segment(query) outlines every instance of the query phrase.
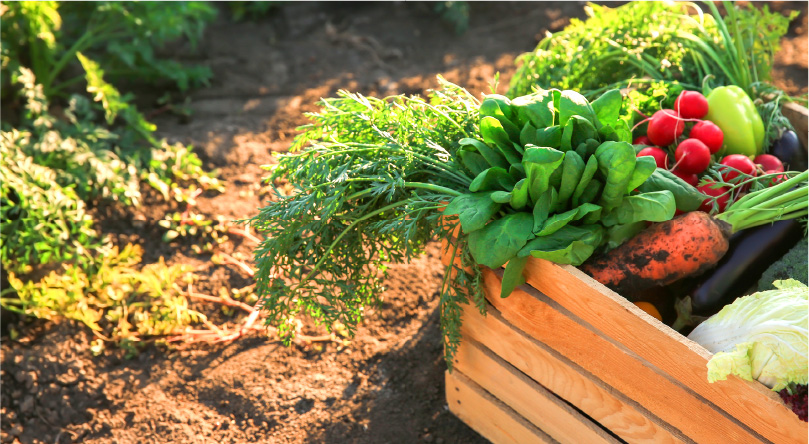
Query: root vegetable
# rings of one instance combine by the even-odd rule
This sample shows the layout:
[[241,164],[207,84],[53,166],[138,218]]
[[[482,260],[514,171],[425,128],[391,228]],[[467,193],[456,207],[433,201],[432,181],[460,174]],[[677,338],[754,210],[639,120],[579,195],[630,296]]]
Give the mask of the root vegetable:
[[784,166],[780,159],[773,155],[767,154],[763,154],[756,157],[753,161],[755,165],[760,166],[763,171],[770,172],[785,172]]
[[648,147],[643,149],[638,152],[637,157],[650,156],[654,158],[658,168],[667,168],[668,159],[668,155],[666,151],[658,147]]
[[680,143],[677,147],[675,153],[675,163],[679,169],[687,173],[697,174],[701,173],[710,165],[711,157],[710,149],[704,143],[697,139],[689,138]]
[[694,125],[689,132],[689,137],[697,139],[703,142],[710,150],[711,154],[716,154],[722,147],[724,139],[724,135],[721,129],[717,125],[710,121],[704,120]]
[[731,233],[731,226],[726,222],[712,218],[703,212],[689,212],[671,220],[653,225],[617,248],[582,265],[581,269],[603,284],[622,294],[638,292],[656,285],[663,286],[685,277],[705,271],[717,263],[728,249],[728,239]]
[[684,121],[680,119],[674,110],[668,109],[661,109],[654,114],[651,118],[647,130],[647,136],[652,143],[657,146],[666,146],[674,143],[684,130]]
[[724,168],[720,165],[720,170],[722,173],[722,177],[725,182],[730,182],[734,179],[739,176],[739,172],[748,175],[755,175],[756,169],[755,163],[747,156],[739,154],[732,154],[723,158],[720,162],[720,164],[731,168]]
[[696,91],[690,91],[684,90],[677,98],[674,105],[674,110],[682,117],[688,119],[702,119],[708,112],[709,108],[707,100],[702,94]]

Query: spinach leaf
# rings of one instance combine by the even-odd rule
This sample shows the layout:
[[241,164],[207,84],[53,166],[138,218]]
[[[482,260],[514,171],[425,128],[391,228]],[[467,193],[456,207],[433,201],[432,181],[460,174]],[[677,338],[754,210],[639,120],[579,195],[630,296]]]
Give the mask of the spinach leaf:
[[515,184],[515,180],[505,169],[498,167],[491,167],[478,174],[469,186],[469,190],[473,192],[496,190],[511,190]]
[[543,193],[536,202],[532,211],[533,217],[533,221],[532,232],[538,232],[541,230],[549,216],[552,207],[555,203],[557,196],[556,190],[554,188],[550,188]]
[[492,117],[498,120],[512,141],[519,141],[520,129],[511,120],[510,114],[513,114],[511,107],[508,103],[508,99],[504,96],[498,95],[489,95],[484,98],[481,104],[479,111],[481,117]]
[[476,176],[488,168],[490,167],[487,161],[479,154],[477,152],[464,150],[458,150],[458,155],[460,158],[462,163],[472,174]]
[[518,97],[511,101],[512,109],[516,112],[519,125],[524,125],[529,122],[536,128],[544,128],[554,125],[555,115],[553,92],[549,90],[542,90],[529,95]]
[[501,204],[510,202],[512,198],[512,193],[505,191],[493,191],[490,196],[493,201]]
[[562,209],[567,207],[568,200],[572,197],[577,185],[579,184],[585,170],[585,163],[581,157],[574,151],[568,151],[565,155],[561,169],[562,171],[561,183],[559,189],[559,193],[558,200],[554,208],[557,210]]
[[581,197],[593,178],[598,168],[598,163],[595,156],[590,156],[587,161],[584,170],[572,196],[571,206],[578,206],[580,202]]
[[524,146],[530,144],[539,146],[542,144],[538,143],[537,134],[537,129],[528,121],[524,126],[520,133],[520,143]]
[[501,293],[499,297],[504,298],[510,295],[516,287],[525,283],[523,272],[529,258],[527,257],[522,258],[518,257],[515,257],[508,261],[506,265],[501,284]]
[[561,148],[562,129],[558,126],[554,125],[546,128],[541,128],[536,131],[536,146],[556,148]]
[[525,169],[521,163],[516,163],[509,166],[509,173],[514,179],[518,181],[522,179],[526,178]]
[[565,226],[549,236],[537,237],[527,243],[518,253],[518,257],[532,256],[545,259],[562,264],[579,265],[589,258],[603,239],[603,228],[596,224],[578,227],[569,225]]
[[500,122],[496,118],[487,116],[480,119],[480,132],[485,142],[496,146],[507,161],[509,163],[518,163],[520,160],[519,152],[515,149],[512,141]]
[[609,211],[618,206],[626,193],[627,186],[631,178],[635,168],[636,160],[634,150],[631,144],[624,142],[605,142],[596,150],[595,157],[597,158],[599,170],[606,179],[601,195],[600,203],[605,210]]
[[541,237],[551,235],[560,229],[565,226],[577,216],[578,209],[573,209],[563,213],[555,214],[546,220],[539,232],[535,232],[536,236]]
[[501,204],[494,202],[491,198],[491,193],[485,192],[479,193],[463,194],[452,199],[444,211],[444,215],[458,215],[461,226],[464,233],[471,233],[484,227],[487,222],[500,210]]
[[619,89],[613,89],[604,93],[597,99],[592,102],[591,105],[600,123],[605,126],[615,126],[616,122],[619,120],[622,103],[622,95]]
[[629,224],[641,221],[646,221],[659,222],[669,220],[674,216],[675,210],[675,202],[673,194],[669,190],[650,192],[632,196],[628,196],[623,199],[620,205],[601,217],[603,226],[610,226],[620,224]]
[[508,168],[509,164],[503,156],[498,152],[479,140],[471,138],[464,138],[459,141],[459,143],[465,152],[470,146],[475,150],[485,159],[489,166],[495,167]]
[[558,105],[559,113],[559,126],[564,128],[568,121],[573,116],[579,116],[589,121],[595,127],[596,116],[592,107],[585,97],[577,92],[569,90],[565,90],[561,92]]
[[469,234],[469,249],[476,262],[491,268],[498,268],[514,257],[519,250],[524,246],[529,239],[533,238],[532,228],[533,224],[533,218],[531,214],[524,212],[517,212],[493,221],[481,229]]
[[592,224],[599,222],[601,215],[602,211],[602,207],[598,205],[590,203],[584,203],[576,208],[577,212],[574,220],[581,220],[583,224],[587,225]]
[[635,223],[614,225],[606,229],[606,237],[607,239],[604,245],[607,251],[615,248],[619,246],[642,231],[646,228],[646,222],[640,221]]
[[512,193],[510,204],[515,210],[520,210],[526,206],[528,202],[528,198],[529,194],[528,189],[528,183],[527,179],[522,179],[516,183],[513,189],[511,195]]
[[694,211],[698,208],[706,197],[695,188],[678,177],[669,171],[658,167],[647,180],[637,188],[642,193],[657,191],[668,190],[673,193],[677,209],[684,212]]
[[597,179],[592,179],[585,188],[580,198],[580,203],[590,203],[595,202],[601,192],[604,185],[601,181]]
[[573,115],[569,119],[564,127],[561,140],[561,151],[568,151],[587,141],[587,140],[596,138],[598,134],[592,122],[580,116]]
[[551,174],[563,163],[564,153],[553,148],[528,146],[525,151],[522,161],[522,165],[524,166],[529,185],[529,194],[532,200],[536,202],[539,198],[548,188]]
[[643,183],[653,174],[657,167],[656,161],[650,156],[643,156],[636,159],[636,164],[629,182],[627,186],[626,193],[630,193]]

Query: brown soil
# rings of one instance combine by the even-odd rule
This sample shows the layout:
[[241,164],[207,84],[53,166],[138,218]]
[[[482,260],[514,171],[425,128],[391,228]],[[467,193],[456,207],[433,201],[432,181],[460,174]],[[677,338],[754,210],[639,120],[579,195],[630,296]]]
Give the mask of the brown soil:
[[[94,358],[89,351],[90,336],[85,329],[70,322],[19,322],[20,338],[2,342],[2,442],[42,443],[122,443],[331,442],[382,443],[397,442],[474,443],[486,441],[448,412],[444,398],[444,369],[436,296],[442,274],[435,244],[424,257],[409,265],[392,265],[383,307],[370,314],[348,345],[331,342],[287,347],[256,334],[227,345],[202,345],[175,352],[150,347],[132,360],[114,351]],[[433,13],[431,3],[293,3],[256,22],[231,23],[223,10],[219,21],[208,29],[202,52],[194,61],[209,64],[217,76],[210,87],[190,94],[192,115],[188,121],[151,106],[162,137],[194,145],[210,168],[218,168],[228,191],[200,196],[197,212],[237,220],[253,216],[263,201],[258,184],[274,154],[285,151],[316,100],[346,89],[371,95],[418,94],[436,86],[436,73],[477,93],[487,92],[494,75],[499,71],[503,93],[514,70],[514,56],[532,49],[546,30],[560,30],[573,16],[583,17],[583,2],[537,3],[471,3],[470,29],[459,37]],[[165,257],[168,263],[192,264],[201,279],[197,291],[217,294],[219,288],[242,288],[253,280],[235,266],[213,264],[210,257],[194,255],[189,245],[163,245],[156,221],[177,208],[151,198],[133,213],[99,209],[103,230],[113,233],[117,243],[135,242],[144,247],[146,263]],[[779,85],[794,94],[807,92],[806,3],[777,4],[776,8],[802,10],[778,56],[775,77]],[[240,238],[222,245],[222,251],[249,261],[254,244]],[[306,333],[321,332],[308,325]],[[145,226],[132,221],[145,218]]]

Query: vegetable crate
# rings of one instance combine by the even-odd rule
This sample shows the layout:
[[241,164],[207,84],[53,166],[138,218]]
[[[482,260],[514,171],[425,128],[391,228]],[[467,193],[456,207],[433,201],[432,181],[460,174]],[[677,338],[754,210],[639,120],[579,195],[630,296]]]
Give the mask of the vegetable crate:
[[[454,371],[446,373],[446,398],[451,411],[481,435],[496,443],[568,442],[577,443],[651,442],[660,443],[806,443],[809,439],[806,425],[766,386],[731,376],[725,381],[708,383],[706,365],[712,354],[653,317],[576,268],[531,258],[524,272],[526,283],[504,299],[499,298],[502,270],[483,270],[488,315],[482,316],[473,305],[464,308],[461,342],[454,360]],[[792,106],[787,115],[802,138],[807,134],[807,108]]]

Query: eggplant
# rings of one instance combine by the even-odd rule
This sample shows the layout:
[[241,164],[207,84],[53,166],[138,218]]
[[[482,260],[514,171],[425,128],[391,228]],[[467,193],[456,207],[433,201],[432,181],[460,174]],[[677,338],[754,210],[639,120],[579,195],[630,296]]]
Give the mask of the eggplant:
[[794,131],[789,130],[783,132],[779,138],[775,141],[769,151],[773,155],[783,162],[787,171],[807,171],[807,152],[801,143],[797,135]]
[[742,231],[740,236],[731,239],[728,251],[714,268],[698,278],[696,288],[690,293],[692,313],[701,316],[709,316],[715,314],[724,306],[731,303],[737,298],[744,295],[751,287],[755,286],[766,269],[787,252],[803,237],[803,226],[795,220],[782,220],[770,225],[760,226]]

